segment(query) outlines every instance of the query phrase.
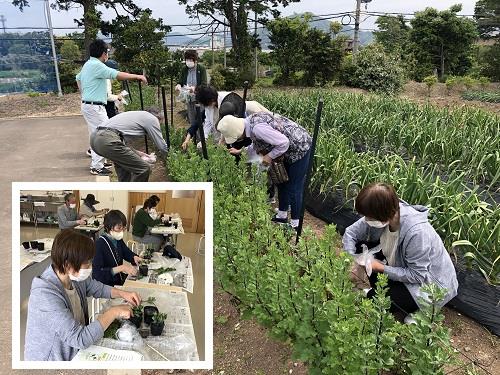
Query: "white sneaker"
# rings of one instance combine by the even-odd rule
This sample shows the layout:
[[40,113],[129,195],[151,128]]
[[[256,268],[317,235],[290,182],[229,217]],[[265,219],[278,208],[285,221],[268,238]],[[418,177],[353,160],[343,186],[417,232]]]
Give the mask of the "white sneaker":
[[413,324],[417,324],[416,320],[413,318],[411,314],[408,314],[404,319],[404,323],[408,325]]

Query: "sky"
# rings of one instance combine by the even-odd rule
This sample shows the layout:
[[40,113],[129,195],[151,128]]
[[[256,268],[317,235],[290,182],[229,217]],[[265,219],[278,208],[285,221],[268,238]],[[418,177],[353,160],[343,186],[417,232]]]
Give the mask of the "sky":
[[[429,7],[434,7],[440,10],[446,9],[455,3],[460,3],[464,6],[461,14],[473,15],[476,0],[407,0],[403,1],[387,0],[374,0],[366,6],[368,11],[385,12],[411,13]],[[30,7],[21,12],[11,4],[11,0],[0,0],[0,14],[6,18],[6,27],[45,27],[44,0],[29,0]],[[355,10],[356,0],[303,0],[281,9],[283,15],[290,15],[296,13],[311,12],[315,14],[328,14]],[[166,24],[186,24],[191,22],[185,12],[185,7],[179,4],[177,0],[135,0],[139,7],[151,9],[155,18],[162,18]],[[82,17],[83,11],[81,7],[61,12],[51,10],[52,23],[54,27],[75,27],[73,19]],[[361,28],[368,29],[376,28],[374,24],[376,17],[362,17]],[[109,20],[113,18],[114,12],[104,9],[102,18]],[[182,27],[176,28],[172,31],[182,33],[191,32],[186,28]],[[63,34],[74,30],[55,30],[55,34]],[[52,4],[56,0],[50,0]]]

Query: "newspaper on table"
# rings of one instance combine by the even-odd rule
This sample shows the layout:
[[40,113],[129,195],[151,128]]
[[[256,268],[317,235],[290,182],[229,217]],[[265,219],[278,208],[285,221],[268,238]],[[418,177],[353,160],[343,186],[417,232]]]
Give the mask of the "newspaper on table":
[[129,350],[122,350],[114,349],[101,346],[93,345],[88,348],[79,351],[72,361],[140,361],[144,359],[144,356],[138,352]]
[[[164,330],[161,336],[149,336],[135,343],[120,341],[116,339],[103,338],[96,344],[110,349],[125,350],[132,350],[137,352],[144,356],[144,360],[153,361],[198,361],[199,359],[195,337],[188,300],[186,292],[180,291],[161,290],[127,287],[126,290],[138,292],[143,300],[145,300],[150,297],[155,297],[155,303],[160,312],[167,314]],[[107,300],[102,304],[101,311],[104,311],[111,306],[124,303],[122,299],[115,299],[111,300]]]
[[[140,277],[138,275],[136,281],[140,282],[164,285],[171,285],[179,287],[193,294],[194,288],[194,280],[192,262],[189,257],[184,257],[181,261],[176,258],[170,258],[162,256],[160,253],[154,252],[151,261],[148,265],[149,271],[148,276]],[[175,271],[169,271],[173,279],[173,283],[167,284],[163,278],[159,277],[154,271],[160,268],[175,268]]]
[[52,238],[44,238],[36,241],[44,243],[44,250],[41,251],[36,249],[26,249],[22,246],[20,246],[20,271],[21,271],[30,265],[34,263],[38,263],[43,261],[50,256],[53,240]]

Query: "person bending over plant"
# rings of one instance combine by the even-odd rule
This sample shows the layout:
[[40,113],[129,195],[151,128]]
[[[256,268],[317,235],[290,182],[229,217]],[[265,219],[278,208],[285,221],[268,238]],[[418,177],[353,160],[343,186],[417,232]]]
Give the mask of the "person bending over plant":
[[450,257],[441,239],[428,220],[428,208],[418,205],[411,205],[399,199],[394,189],[391,185],[383,183],[373,183],[363,188],[356,197],[355,208],[363,217],[347,228],[343,237],[343,244],[344,250],[353,255],[360,252],[360,243],[380,244],[381,250],[374,254],[375,259],[371,263],[371,268],[373,272],[369,277],[371,289],[366,289],[367,297],[372,298],[375,294],[374,288],[379,272],[388,275],[388,293],[391,299],[391,311],[406,314],[405,322],[410,323],[413,319],[408,315],[419,309],[419,297],[425,297],[420,288],[426,284],[435,284],[440,287],[446,289],[446,294],[441,303],[441,307],[457,295],[458,284],[455,269]]
[[[94,242],[88,237],[70,229],[65,229],[58,233],[54,240],[51,252],[52,263],[41,275],[33,280],[29,300],[24,352],[24,360],[31,361],[69,361],[77,354],[80,349],[84,349],[98,342],[103,336],[105,330],[112,324],[115,319],[130,319],[132,306],[139,306],[142,298],[136,293],[117,289],[106,285],[89,277],[92,272],[91,264],[95,253]],[[115,305],[97,316],[93,323],[89,322],[87,298],[91,296],[98,298],[122,298],[131,304]]]

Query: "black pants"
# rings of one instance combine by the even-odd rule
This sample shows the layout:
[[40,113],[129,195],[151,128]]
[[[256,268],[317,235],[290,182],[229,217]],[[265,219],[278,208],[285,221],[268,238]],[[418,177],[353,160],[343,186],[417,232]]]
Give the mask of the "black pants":
[[[393,313],[401,313],[405,315],[412,313],[418,310],[418,306],[405,285],[401,282],[388,279],[388,290],[387,294],[391,300],[391,304],[390,311]],[[371,276],[368,277],[370,284],[373,289],[368,292],[367,297],[372,299],[375,295],[375,288],[379,273],[375,272],[372,272]],[[374,254],[375,259],[383,261],[385,258],[381,250],[380,252]],[[378,244],[372,243],[367,243],[369,249]],[[361,246],[356,246],[357,248],[356,253],[361,253]]]

